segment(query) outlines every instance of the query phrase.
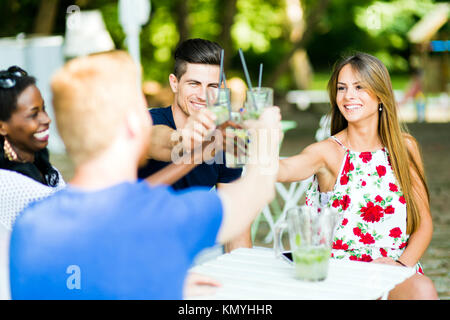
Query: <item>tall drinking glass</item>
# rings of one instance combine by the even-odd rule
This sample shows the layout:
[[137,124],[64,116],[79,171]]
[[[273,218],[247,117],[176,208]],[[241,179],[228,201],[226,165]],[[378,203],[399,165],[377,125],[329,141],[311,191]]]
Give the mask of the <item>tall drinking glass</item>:
[[278,222],[275,231],[274,247],[276,256],[280,257],[284,251],[282,243],[282,236],[284,229],[288,228],[289,238],[289,242],[291,247],[295,270],[295,277],[302,280],[311,281],[321,281],[326,279],[328,272],[328,265],[331,254],[331,247],[335,228],[337,224],[339,216],[337,212],[326,207],[318,209],[313,207],[302,206],[290,208],[287,212],[285,218]]
[[246,100],[245,107],[243,114],[244,119],[258,119],[261,114],[266,107],[273,107],[273,89],[266,87],[256,87],[249,90],[247,90]]
[[[240,113],[232,113],[232,119],[235,123],[242,124],[244,120],[254,119],[258,119],[264,109],[264,108],[273,106],[273,89],[265,87],[256,87],[251,90],[247,90],[246,101]],[[244,166],[248,159],[248,154],[247,152],[250,141],[249,131],[246,129],[226,128],[227,139],[233,139],[233,144],[227,141],[227,145],[234,146],[234,152],[226,152],[226,166],[232,168],[239,168]]]
[[230,92],[230,88],[208,88],[206,92],[206,100],[207,108],[213,112],[216,116],[216,120],[215,122],[217,126],[222,124],[230,119],[230,111],[231,105]]
[[[247,162],[248,158],[248,152],[247,154],[249,139],[248,129],[242,128],[226,127],[226,145],[225,162],[227,167],[232,168],[240,168],[244,167]],[[243,125],[242,114],[239,112],[231,112],[231,121],[239,125]]]

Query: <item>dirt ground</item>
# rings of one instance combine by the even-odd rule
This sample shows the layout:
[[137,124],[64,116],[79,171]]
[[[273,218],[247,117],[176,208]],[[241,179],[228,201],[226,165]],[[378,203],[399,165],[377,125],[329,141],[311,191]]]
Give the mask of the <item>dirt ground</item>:
[[[449,167],[450,161],[450,123],[409,123],[408,127],[411,133],[421,144],[431,199],[431,209],[434,225],[433,239],[428,249],[421,260],[425,274],[432,279],[441,299],[450,299],[450,259],[449,255],[450,249],[450,171]],[[289,131],[285,134],[281,151],[281,156],[288,156],[296,154],[306,146],[314,142],[314,136],[319,124],[323,109],[314,109],[306,111],[299,111],[293,106],[282,107],[283,120],[295,120],[298,127]],[[60,169],[66,181],[73,176],[73,167],[65,155],[52,155],[52,161],[55,166]],[[263,239],[269,230],[263,220],[261,224],[255,239],[255,245],[271,247],[273,243],[264,243]]]

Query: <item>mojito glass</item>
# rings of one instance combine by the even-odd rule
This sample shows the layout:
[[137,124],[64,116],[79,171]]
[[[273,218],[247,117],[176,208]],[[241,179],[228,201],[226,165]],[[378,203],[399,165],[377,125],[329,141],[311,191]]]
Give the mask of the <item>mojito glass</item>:
[[326,279],[328,271],[328,266],[329,260],[331,253],[331,248],[323,246],[304,246],[296,249],[293,253],[293,257],[295,269],[295,276],[300,279],[310,281],[321,281]]
[[[247,163],[248,157],[248,152],[247,154],[249,140],[249,134],[247,129],[241,129],[232,127],[228,127],[226,130],[226,145],[227,149],[225,154],[225,158],[226,166],[230,168],[242,168]],[[242,124],[242,114],[238,112],[231,112],[231,120],[237,124]]]
[[208,88],[206,95],[206,99],[207,107],[210,110],[215,114],[216,118],[215,123],[217,126],[222,124],[230,119],[230,110],[231,106],[230,93],[230,88]]
[[247,106],[246,108],[248,112],[255,112],[259,115],[263,112],[264,108],[273,106],[273,89],[266,87],[256,87],[249,90],[247,90],[246,101]]
[[331,255],[331,247],[335,229],[338,221],[340,217],[336,211],[326,207],[319,208],[315,207],[302,206],[288,209],[285,218],[277,223],[274,245],[275,253],[278,258],[284,250],[281,239],[284,229],[288,229],[289,235],[289,241],[292,252],[295,278],[305,281],[321,281],[326,279],[328,272],[328,266]]

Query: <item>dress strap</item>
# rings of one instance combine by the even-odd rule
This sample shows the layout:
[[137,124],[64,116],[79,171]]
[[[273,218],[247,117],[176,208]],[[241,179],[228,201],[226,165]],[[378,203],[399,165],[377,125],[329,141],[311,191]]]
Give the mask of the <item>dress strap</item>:
[[340,145],[343,149],[347,151],[348,150],[335,136],[331,136],[332,139]]

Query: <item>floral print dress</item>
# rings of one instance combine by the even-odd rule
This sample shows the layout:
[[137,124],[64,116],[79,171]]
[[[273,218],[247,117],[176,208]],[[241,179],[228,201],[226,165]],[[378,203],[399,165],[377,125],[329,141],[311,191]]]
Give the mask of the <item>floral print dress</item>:
[[[390,164],[388,150],[384,148],[373,152],[357,152],[349,150],[336,138],[332,136],[334,140],[346,150],[345,156],[334,188],[331,192],[325,193],[320,192],[316,175],[306,191],[306,206],[326,206],[338,211],[342,218],[336,229],[332,247],[332,257],[336,259],[345,259],[370,262],[380,257],[389,257],[395,260],[401,256],[408,242],[409,235],[406,234],[406,221],[407,217],[406,204],[404,197]],[[424,273],[419,263],[415,265],[417,273]]]

